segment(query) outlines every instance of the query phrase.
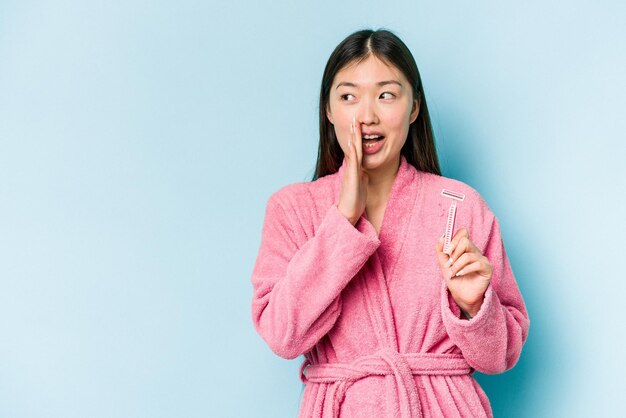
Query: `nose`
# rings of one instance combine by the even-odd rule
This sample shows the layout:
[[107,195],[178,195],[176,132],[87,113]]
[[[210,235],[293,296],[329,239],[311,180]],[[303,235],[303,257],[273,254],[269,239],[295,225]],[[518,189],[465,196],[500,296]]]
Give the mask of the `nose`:
[[357,118],[361,123],[366,125],[370,125],[378,123],[378,119],[376,105],[374,100],[368,98],[361,101],[361,105],[358,112]]

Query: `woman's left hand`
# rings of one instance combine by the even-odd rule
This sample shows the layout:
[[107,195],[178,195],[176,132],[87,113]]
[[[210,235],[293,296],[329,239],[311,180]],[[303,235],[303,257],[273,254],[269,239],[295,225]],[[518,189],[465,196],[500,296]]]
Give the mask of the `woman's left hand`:
[[483,302],[485,292],[491,280],[493,267],[489,261],[480,251],[470,239],[468,230],[465,228],[459,229],[451,240],[451,254],[443,253],[444,239],[440,238],[436,246],[436,251],[440,267],[450,292],[460,309],[473,317],[478,313]]

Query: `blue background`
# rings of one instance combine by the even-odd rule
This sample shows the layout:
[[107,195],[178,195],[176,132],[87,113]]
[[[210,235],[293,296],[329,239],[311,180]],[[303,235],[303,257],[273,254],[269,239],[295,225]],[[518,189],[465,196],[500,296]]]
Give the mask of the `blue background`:
[[323,67],[334,46],[352,31],[368,27],[392,29],[409,45],[420,67],[445,175],[464,181],[479,191],[499,218],[507,250],[531,316],[530,336],[517,367],[501,376],[479,376],[498,417],[617,416],[622,409],[625,362],[624,191],[626,64],[626,5],[617,1],[446,1],[239,2],[235,1],[0,1],[0,417],[292,417],[297,413],[302,388],[297,372],[300,362],[281,359],[271,352],[252,327],[250,277],[258,249],[266,201],[270,194],[285,184],[312,178],[317,148],[317,98]]

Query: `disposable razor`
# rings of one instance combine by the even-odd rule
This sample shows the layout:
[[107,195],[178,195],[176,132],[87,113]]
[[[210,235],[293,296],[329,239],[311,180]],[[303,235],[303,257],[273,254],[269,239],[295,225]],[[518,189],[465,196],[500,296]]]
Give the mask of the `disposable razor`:
[[452,199],[452,201],[448,211],[445,233],[444,243],[444,247],[443,252],[450,255],[450,245],[453,233],[457,205],[457,201],[463,201],[466,195],[445,189],[442,189],[441,195],[446,197]]

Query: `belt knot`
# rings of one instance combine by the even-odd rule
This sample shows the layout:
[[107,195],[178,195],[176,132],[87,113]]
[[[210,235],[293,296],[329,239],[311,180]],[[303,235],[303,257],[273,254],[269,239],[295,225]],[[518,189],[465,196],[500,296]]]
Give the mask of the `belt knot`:
[[403,354],[389,348],[384,348],[371,355],[360,357],[349,363],[331,363],[311,364],[307,358],[300,368],[300,377],[304,383],[333,384],[337,385],[336,390],[332,391],[332,417],[338,416],[341,403],[349,386],[361,379],[370,376],[393,376],[396,383],[396,394],[402,418],[422,418],[422,412],[418,392],[413,375],[463,375],[471,373],[470,367],[461,354],[413,353]]

